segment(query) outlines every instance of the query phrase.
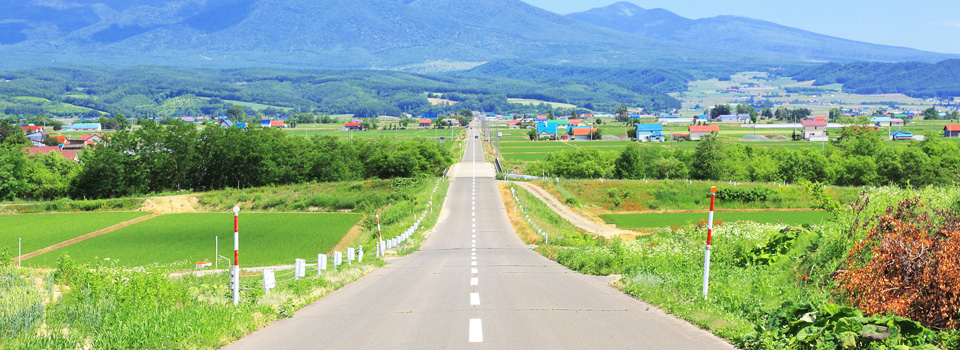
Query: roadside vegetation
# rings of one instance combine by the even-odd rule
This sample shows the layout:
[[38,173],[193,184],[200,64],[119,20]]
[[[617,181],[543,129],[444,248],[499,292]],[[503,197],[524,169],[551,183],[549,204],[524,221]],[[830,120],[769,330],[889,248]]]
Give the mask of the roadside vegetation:
[[704,246],[706,238],[705,220],[685,225],[673,225],[629,242],[619,239],[605,239],[578,232],[517,185],[513,187],[523,202],[529,203],[527,215],[550,235],[550,243],[536,249],[544,255],[572,269],[589,274],[622,276],[615,284],[620,289],[725,338],[745,349],[952,349],[960,347],[960,333],[956,329],[960,314],[954,306],[957,294],[953,280],[960,265],[952,255],[960,220],[960,191],[953,187],[926,187],[918,189],[879,188],[864,191],[861,197],[843,205],[821,192],[815,198],[836,217],[815,225],[792,225],[725,220],[714,227],[709,296],[702,296]]
[[727,145],[714,134],[699,141],[695,149],[690,151],[645,147],[634,144],[627,145],[620,153],[581,148],[565,149],[549,154],[544,161],[528,164],[527,172],[534,175],[547,174],[563,178],[584,179],[679,179],[771,183],[778,182],[795,183],[808,182],[842,186],[874,186],[893,185],[903,187],[950,184],[956,182],[956,175],[960,170],[960,146],[934,133],[927,134],[925,141],[911,142],[902,147],[882,142],[880,132],[863,127],[845,127],[837,140],[824,150],[806,149],[772,148],[741,144]]

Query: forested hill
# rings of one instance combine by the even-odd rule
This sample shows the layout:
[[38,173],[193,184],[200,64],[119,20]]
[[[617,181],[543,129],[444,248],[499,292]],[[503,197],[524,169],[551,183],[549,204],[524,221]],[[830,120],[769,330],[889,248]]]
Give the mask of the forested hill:
[[789,70],[778,73],[784,76],[789,76],[801,81],[815,80],[814,84],[819,86],[837,83],[843,84],[843,90],[850,93],[867,94],[902,93],[912,97],[953,97],[960,96],[960,59],[952,59],[933,64],[916,62],[896,63],[880,63],[860,62],[844,64],[833,63],[812,67]]
[[[0,114],[33,116],[41,113],[59,117],[121,113],[130,116],[151,113],[163,116],[222,114],[229,105],[240,101],[310,112],[355,114],[359,116],[398,115],[403,112],[433,114],[465,108],[489,112],[545,112],[546,106],[525,106],[508,103],[507,98],[520,98],[572,104],[590,110],[611,112],[621,103],[654,111],[665,111],[680,107],[680,102],[664,93],[638,82],[629,86],[602,82],[553,80],[549,79],[533,81],[492,77],[468,77],[436,76],[374,70],[304,70],[259,68],[239,69],[222,69],[179,68],[164,66],[137,66],[124,68],[72,67],[56,67],[0,72]],[[432,105],[428,100],[428,93],[442,94],[443,98],[457,102],[454,106]]]
[[630,68],[604,68],[569,66],[546,65],[516,60],[505,60],[488,63],[465,71],[452,73],[459,76],[474,77],[490,77],[509,78],[538,81],[547,81],[558,80],[588,82],[603,81],[637,89],[652,88],[660,92],[677,92],[686,90],[688,82],[696,79],[689,73],[677,70]]

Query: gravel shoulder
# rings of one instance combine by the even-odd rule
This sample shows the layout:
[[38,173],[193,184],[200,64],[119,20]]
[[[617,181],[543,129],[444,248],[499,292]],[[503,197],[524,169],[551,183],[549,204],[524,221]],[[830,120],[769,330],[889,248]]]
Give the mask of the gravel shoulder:
[[620,237],[624,235],[636,236],[638,232],[620,229],[598,222],[594,219],[588,217],[576,212],[572,209],[561,202],[546,191],[533,183],[521,182],[514,182],[519,186],[525,189],[543,202],[565,219],[575,226],[586,232],[608,238]]

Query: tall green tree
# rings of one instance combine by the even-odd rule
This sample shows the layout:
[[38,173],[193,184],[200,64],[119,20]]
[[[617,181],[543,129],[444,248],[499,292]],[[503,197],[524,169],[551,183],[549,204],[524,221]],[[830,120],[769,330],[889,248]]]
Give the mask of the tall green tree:
[[722,115],[728,115],[732,113],[732,110],[730,106],[725,104],[721,104],[716,106],[710,110],[710,115],[712,118],[716,118]]
[[231,105],[227,110],[226,115],[231,121],[236,122],[243,122],[246,118],[246,113],[243,108],[239,105]]
[[703,180],[719,180],[724,172],[723,163],[724,157],[722,143],[719,139],[717,133],[714,132],[701,138],[694,152],[690,166],[692,178]]

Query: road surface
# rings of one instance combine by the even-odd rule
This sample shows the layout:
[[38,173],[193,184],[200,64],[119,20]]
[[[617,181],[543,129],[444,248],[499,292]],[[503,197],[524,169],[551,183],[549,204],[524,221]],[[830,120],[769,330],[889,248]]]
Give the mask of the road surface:
[[389,265],[346,286],[299,310],[292,318],[280,320],[224,348],[229,349],[586,349],[732,349],[729,343],[619,292],[598,278],[573,272],[531,250],[516,235],[509,223],[496,187],[492,165],[484,161],[480,143],[472,138],[477,133],[474,128],[470,132],[463,162],[455,167],[444,208],[447,212],[418,252],[393,261]]

